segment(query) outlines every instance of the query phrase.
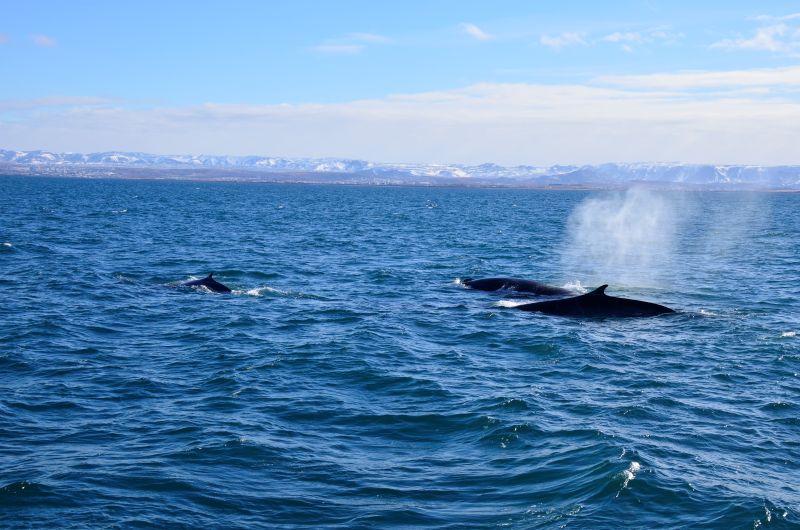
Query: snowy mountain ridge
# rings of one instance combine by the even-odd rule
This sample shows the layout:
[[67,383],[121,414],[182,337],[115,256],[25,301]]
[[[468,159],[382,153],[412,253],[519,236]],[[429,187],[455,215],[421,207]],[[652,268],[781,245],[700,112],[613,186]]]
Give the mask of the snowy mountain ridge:
[[158,155],[138,152],[58,153],[40,150],[20,151],[0,149],[0,166],[8,168],[25,168],[28,173],[42,172],[72,176],[84,176],[86,171],[108,169],[107,175],[114,176],[119,169],[197,170],[199,175],[212,170],[241,174],[244,180],[257,180],[256,173],[266,180],[276,180],[269,175],[306,173],[306,180],[313,181],[309,174],[317,174],[326,182],[335,174],[337,181],[391,183],[476,185],[583,186],[623,185],[636,182],[665,184],[677,187],[718,187],[726,189],[800,189],[800,166],[764,166],[658,163],[609,163],[596,165],[506,166],[488,163],[478,165],[448,164],[381,163],[350,159],[328,158],[295,158],[252,156],[185,155]]

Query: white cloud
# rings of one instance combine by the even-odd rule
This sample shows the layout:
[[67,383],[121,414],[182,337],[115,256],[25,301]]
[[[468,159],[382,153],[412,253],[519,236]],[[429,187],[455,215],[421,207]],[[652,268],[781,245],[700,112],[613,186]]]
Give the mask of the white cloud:
[[23,100],[0,100],[0,111],[38,109],[45,109],[51,107],[69,107],[92,106],[119,104],[122,100],[116,99],[99,97],[83,96],[53,96],[49,97]]
[[154,107],[78,104],[68,107],[43,107],[5,118],[0,111],[0,144],[22,149],[42,148],[63,151],[137,150],[153,152],[199,152],[316,157],[331,156],[387,161],[453,162],[476,163],[492,161],[507,164],[595,163],[609,161],[665,160],[704,163],[781,164],[800,163],[795,141],[800,133],[800,101],[777,98],[759,90],[720,94],[683,90],[700,86],[751,87],[748,75],[756,79],[758,88],[769,86],[788,75],[800,87],[800,67],[790,69],[729,72],[703,72],[605,78],[616,83],[615,87],[592,85],[482,84],[451,90],[399,95],[334,104],[258,105],[209,104],[185,107]]
[[354,32],[356,33],[350,33],[348,37],[353,40],[367,43],[384,44],[392,42],[391,39],[383,35],[372,33]]
[[684,35],[672,32],[669,27],[661,26],[638,31],[620,31],[609,34],[602,38],[602,41],[614,44],[618,44],[621,50],[631,53],[637,50],[635,49],[644,45],[656,43],[665,44],[673,44],[680,40]]
[[597,77],[593,80],[595,83],[612,85],[630,88],[661,89],[669,90],[684,89],[759,87],[795,87],[800,88],[800,65],[790,67],[724,71],[692,71],[638,75],[613,75]]
[[326,43],[312,47],[312,49],[320,53],[329,54],[353,55],[359,53],[364,50],[364,46],[360,44],[348,44]]
[[555,36],[551,36],[544,34],[540,36],[540,43],[545,46],[558,50],[564,47],[572,45],[586,45],[586,42],[582,33],[574,32],[565,32]]
[[481,41],[486,41],[490,40],[494,37],[480,29],[477,25],[469,23],[462,23],[461,27],[463,31],[475,39]]
[[780,16],[762,15],[755,17],[755,21],[756,20],[764,22],[781,21],[792,20],[800,19],[800,13],[793,13],[788,15]]
[[763,51],[782,54],[795,57],[800,55],[800,25],[791,25],[793,20],[800,19],[800,12],[778,17],[763,15],[755,18],[760,22],[770,24],[756,28],[755,33],[749,38],[724,39],[711,44],[710,48],[724,49],[730,51],[748,50],[753,51]]
[[603,41],[620,44],[620,48],[627,53],[634,53],[635,51],[633,44],[643,43],[644,39],[640,32],[615,32],[603,38]]
[[617,43],[622,42],[642,42],[643,40],[641,33],[637,32],[615,32],[603,38],[604,41],[609,42]]
[[314,51],[325,54],[338,55],[353,55],[361,53],[369,44],[386,44],[393,41],[389,38],[383,35],[372,33],[356,32],[349,34],[342,38],[326,41],[311,48]]
[[57,46],[57,42],[54,38],[41,34],[35,34],[30,37],[32,42],[38,46],[48,48],[52,48]]
[[4,33],[0,33],[0,45],[7,44],[9,41],[9,37],[8,35]]
[[726,39],[712,44],[711,48],[719,48],[731,50],[757,50],[777,52],[789,50],[787,43],[781,39],[788,31],[788,27],[784,23],[771,26],[763,27],[758,29],[753,37],[748,39]]

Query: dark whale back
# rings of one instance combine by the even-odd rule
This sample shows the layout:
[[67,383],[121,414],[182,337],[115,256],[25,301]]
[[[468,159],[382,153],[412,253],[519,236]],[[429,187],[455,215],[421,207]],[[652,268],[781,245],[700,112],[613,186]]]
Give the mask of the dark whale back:
[[197,287],[205,287],[213,292],[220,293],[230,293],[231,289],[213,279],[213,272],[206,277],[200,280],[195,280],[187,282],[183,284],[184,286]]
[[563,296],[574,295],[575,293],[569,290],[529,280],[514,278],[496,277],[492,278],[474,279],[468,278],[462,279],[462,284],[470,288],[485,291],[492,291],[505,290],[528,293],[547,296]]
[[589,293],[579,296],[550,301],[520,305],[515,308],[525,311],[538,312],[552,315],[586,317],[641,317],[654,316],[667,313],[674,313],[673,309],[657,304],[638,300],[607,296],[604,291],[608,286],[604,285]]

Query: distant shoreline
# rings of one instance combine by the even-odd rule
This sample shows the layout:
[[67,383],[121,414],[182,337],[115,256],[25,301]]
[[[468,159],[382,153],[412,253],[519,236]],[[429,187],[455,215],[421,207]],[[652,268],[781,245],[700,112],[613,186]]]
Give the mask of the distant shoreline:
[[[429,181],[405,182],[363,177],[359,174],[319,172],[258,173],[249,171],[191,170],[168,168],[146,168],[94,167],[79,168],[51,167],[44,171],[42,167],[33,168],[29,166],[12,167],[0,165],[0,178],[9,177],[50,178],[85,180],[124,180],[170,182],[300,185],[321,185],[359,187],[469,189],[493,189],[555,191],[622,191],[635,187],[663,191],[704,192],[754,192],[777,193],[800,193],[800,189],[782,188],[735,187],[700,185],[692,186],[666,182],[655,182],[637,181],[590,184],[538,184],[522,182],[499,183],[481,181],[477,179],[467,182],[458,178],[436,178]],[[209,174],[204,177],[200,172]]]

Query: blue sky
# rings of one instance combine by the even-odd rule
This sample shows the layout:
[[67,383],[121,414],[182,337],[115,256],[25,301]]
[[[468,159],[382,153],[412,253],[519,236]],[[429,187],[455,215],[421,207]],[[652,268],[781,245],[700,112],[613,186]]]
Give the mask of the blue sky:
[[794,144],[800,130],[800,6],[795,2],[692,2],[651,0],[608,2],[463,1],[343,2],[47,2],[0,1],[0,148],[67,151],[140,150],[149,152],[351,157],[382,161],[527,164],[668,161],[769,164],[800,163]]

